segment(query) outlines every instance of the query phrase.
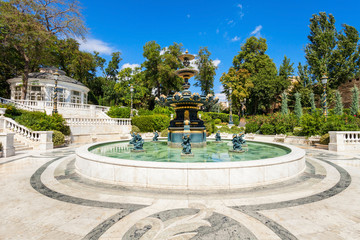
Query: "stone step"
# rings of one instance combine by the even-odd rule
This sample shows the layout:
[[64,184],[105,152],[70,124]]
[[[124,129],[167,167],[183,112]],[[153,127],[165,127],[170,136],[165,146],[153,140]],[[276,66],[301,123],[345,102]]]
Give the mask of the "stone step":
[[23,151],[28,150],[33,150],[33,148],[31,147],[26,146],[22,147],[15,147],[15,152]]

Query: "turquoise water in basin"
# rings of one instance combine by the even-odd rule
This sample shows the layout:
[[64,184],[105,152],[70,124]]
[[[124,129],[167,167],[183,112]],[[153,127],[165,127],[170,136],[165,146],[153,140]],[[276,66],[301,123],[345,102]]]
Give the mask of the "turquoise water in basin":
[[143,161],[164,162],[223,162],[246,161],[272,158],[285,155],[290,153],[290,149],[282,146],[265,143],[253,142],[248,142],[248,147],[243,147],[244,153],[232,153],[228,151],[232,148],[232,143],[229,141],[224,141],[220,143],[216,143],[208,140],[206,147],[200,148],[192,148],[193,157],[181,157],[181,148],[171,148],[167,146],[167,142],[159,142],[155,143],[151,142],[145,142],[144,145],[145,152],[139,152],[137,153],[129,151],[133,148],[133,145],[129,145],[128,142],[119,142],[100,144],[89,148],[89,151],[98,155],[122,159]]

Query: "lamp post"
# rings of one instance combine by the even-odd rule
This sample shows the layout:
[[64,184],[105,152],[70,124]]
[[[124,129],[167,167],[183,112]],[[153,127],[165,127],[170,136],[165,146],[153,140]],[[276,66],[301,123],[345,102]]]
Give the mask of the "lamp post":
[[53,73],[55,81],[54,91],[53,104],[53,109],[52,114],[54,114],[58,113],[57,107],[58,99],[57,90],[58,80],[59,74],[57,70],[56,69],[55,73]]
[[131,99],[131,107],[130,118],[134,117],[133,116],[133,95],[134,89],[132,84],[130,85]]
[[323,114],[325,117],[326,120],[327,116],[327,101],[326,86],[328,78],[325,73],[322,77],[321,81],[323,85],[323,95],[322,104],[323,110]]
[[230,85],[229,92],[229,106],[230,110],[229,117],[229,126],[233,126],[234,125],[233,123],[232,108],[232,88]]

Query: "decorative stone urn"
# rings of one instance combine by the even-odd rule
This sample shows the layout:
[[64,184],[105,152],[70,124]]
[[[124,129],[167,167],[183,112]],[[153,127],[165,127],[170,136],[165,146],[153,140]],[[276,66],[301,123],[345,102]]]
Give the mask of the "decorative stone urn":
[[6,111],[6,108],[0,108],[0,117],[3,117]]

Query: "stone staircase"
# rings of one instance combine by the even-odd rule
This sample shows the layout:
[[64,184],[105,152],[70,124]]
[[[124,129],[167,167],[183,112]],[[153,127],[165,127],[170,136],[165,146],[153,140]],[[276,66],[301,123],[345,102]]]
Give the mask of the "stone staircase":
[[22,151],[33,150],[33,147],[31,147],[24,143],[18,140],[14,139],[14,143],[15,151],[16,152]]

